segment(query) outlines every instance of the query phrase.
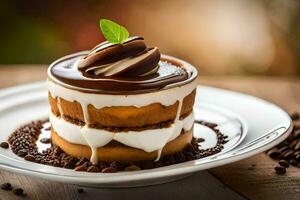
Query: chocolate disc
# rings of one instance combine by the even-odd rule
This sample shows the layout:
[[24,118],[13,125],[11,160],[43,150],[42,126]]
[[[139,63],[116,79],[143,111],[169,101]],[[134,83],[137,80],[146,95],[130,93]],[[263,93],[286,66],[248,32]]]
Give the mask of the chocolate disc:
[[78,69],[84,71],[88,70],[93,67],[98,66],[104,65],[116,62],[125,58],[130,57],[136,56],[138,54],[146,50],[146,45],[143,38],[139,37],[133,37],[125,41],[123,45],[118,44],[114,44],[107,42],[102,43],[98,45],[93,49],[91,51],[88,55],[79,61],[78,65]]
[[145,74],[150,75],[157,71],[158,65],[160,58],[160,53],[157,47],[153,48],[147,48],[143,38],[139,37],[131,37],[124,42],[124,44],[113,44],[108,42],[104,42],[100,44],[93,48],[89,54],[83,58],[78,61],[77,65],[78,69],[86,76],[91,75],[95,75],[99,77],[107,77],[111,76],[126,77],[137,77]]

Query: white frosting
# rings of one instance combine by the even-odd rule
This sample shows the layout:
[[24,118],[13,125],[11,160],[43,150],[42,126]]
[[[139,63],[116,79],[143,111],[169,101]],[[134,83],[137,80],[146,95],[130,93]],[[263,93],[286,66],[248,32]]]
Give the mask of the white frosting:
[[[91,161],[96,164],[97,160],[97,153],[96,149],[103,146],[113,140],[115,140],[126,145],[143,150],[147,152],[158,150],[158,155],[156,160],[159,160],[162,149],[167,143],[180,135],[182,129],[189,130],[193,127],[194,118],[192,114],[182,120],[179,119],[180,116],[183,99],[193,91],[196,87],[196,81],[184,85],[168,89],[150,93],[129,95],[117,95],[101,94],[85,93],[75,90],[68,89],[57,84],[52,81],[48,81],[48,88],[52,97],[59,97],[71,102],[76,101],[80,103],[83,111],[85,126],[81,127],[68,122],[62,119],[56,117],[51,114],[50,117],[51,123],[54,129],[61,137],[72,143],[82,144],[90,146],[92,152]],[[141,107],[149,105],[153,103],[159,103],[166,106],[172,105],[178,101],[179,101],[179,105],[174,123],[168,128],[146,130],[138,132],[133,131],[113,133],[105,130],[89,128],[88,126],[89,122],[88,105],[91,104],[98,109],[105,107],[118,106],[130,106]]]

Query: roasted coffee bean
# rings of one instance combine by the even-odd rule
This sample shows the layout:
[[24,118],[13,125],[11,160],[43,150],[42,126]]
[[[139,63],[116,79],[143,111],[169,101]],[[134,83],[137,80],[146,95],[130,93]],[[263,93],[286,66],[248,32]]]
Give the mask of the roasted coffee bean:
[[285,160],[280,160],[278,163],[279,165],[284,167],[287,168],[289,167],[289,162]]
[[277,148],[274,148],[272,149],[267,152],[268,156],[274,159],[279,159],[281,157],[281,153],[280,152]]
[[291,149],[295,149],[294,148],[296,145],[298,141],[296,140],[295,140],[291,141],[291,143],[289,145],[290,150]]
[[1,184],[1,189],[6,190],[12,190],[12,188],[11,184],[7,182],[8,183],[5,183]]
[[198,143],[201,143],[205,141],[205,139],[201,138],[197,138],[194,140]]
[[0,147],[6,149],[10,148],[9,147],[9,144],[6,142],[1,142]]
[[86,161],[84,159],[80,159],[75,165],[76,166],[83,165]]
[[79,193],[83,193],[84,191],[84,189],[82,188],[78,188],[77,191]]
[[285,159],[289,159],[293,157],[294,153],[292,150],[287,150],[289,151],[285,151],[282,155],[283,158]]
[[290,114],[291,119],[294,120],[298,120],[300,117],[299,113],[297,112],[292,112],[294,113]]
[[101,169],[111,166],[109,164],[109,163],[104,162],[100,162],[96,165]]
[[47,144],[51,143],[51,139],[49,138],[43,138],[39,141],[42,143]]
[[134,171],[141,170],[141,168],[135,165],[131,165],[127,167],[126,166],[125,171]]
[[51,129],[51,127],[48,127],[43,130],[50,131]]
[[289,162],[291,165],[296,166],[298,165],[298,161],[295,159],[290,159]]
[[28,161],[32,161],[31,162],[35,161],[35,157],[33,155],[29,154],[25,156],[24,159]]
[[214,128],[218,126],[217,124],[208,122],[205,122],[202,124],[210,128]]
[[123,170],[124,169],[124,165],[122,163],[117,161],[112,161],[114,162],[110,163],[110,166],[113,167],[119,171]]
[[154,163],[150,161],[146,161],[141,163],[141,167],[144,169],[150,169],[154,168]]
[[295,152],[296,151],[300,150],[300,140],[297,140],[297,142],[294,147]]
[[83,165],[82,165],[75,167],[75,169],[73,170],[78,171],[87,171],[87,166]]
[[289,146],[283,146],[281,147],[277,150],[281,153],[282,153],[290,149]]
[[117,172],[117,169],[113,167],[107,167],[101,170],[103,171],[100,172],[105,173],[113,173]]
[[299,163],[300,161],[300,154],[297,154],[295,157],[295,158]]
[[274,168],[276,173],[282,175],[280,174],[285,174],[286,172],[286,168],[282,166],[277,166]]
[[24,157],[28,154],[27,153],[26,150],[22,149],[20,150],[19,150],[17,154],[19,155],[17,156]]
[[20,196],[23,195],[24,190],[21,188],[16,188],[12,190],[13,194]]
[[[161,161],[154,162],[154,163],[153,167],[155,168],[162,167],[166,164],[162,161]],[[140,169],[141,169],[141,168],[140,167]]]
[[293,132],[293,138],[298,139],[300,139],[300,129]]
[[101,172],[101,170],[96,166],[91,166],[89,167],[88,167],[87,171],[90,172]]

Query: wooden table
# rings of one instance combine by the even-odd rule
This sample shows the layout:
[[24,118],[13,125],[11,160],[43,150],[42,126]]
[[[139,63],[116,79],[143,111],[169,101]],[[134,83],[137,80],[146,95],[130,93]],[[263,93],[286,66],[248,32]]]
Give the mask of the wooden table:
[[[24,199],[91,199],[95,197],[102,199],[130,199],[134,198],[151,199],[169,198],[180,199],[188,198],[209,199],[262,199],[266,200],[287,199],[300,199],[300,169],[293,167],[289,168],[287,174],[280,176],[275,174],[273,168],[277,163],[270,159],[263,153],[247,159],[207,171],[201,172],[194,176],[187,179],[168,184],[161,185],[142,188],[126,189],[85,189],[85,193],[79,194],[77,191],[78,186],[74,186],[60,183],[51,182],[34,178],[17,175],[0,170],[0,183],[10,181],[13,185],[22,186],[28,195]],[[300,110],[300,79],[294,78],[246,77],[228,77],[200,76],[199,83],[238,91],[258,96],[279,105],[288,111]],[[0,88],[46,79],[46,66],[32,66],[8,66],[0,67]],[[8,192],[0,190],[0,199],[15,199],[17,197]]]

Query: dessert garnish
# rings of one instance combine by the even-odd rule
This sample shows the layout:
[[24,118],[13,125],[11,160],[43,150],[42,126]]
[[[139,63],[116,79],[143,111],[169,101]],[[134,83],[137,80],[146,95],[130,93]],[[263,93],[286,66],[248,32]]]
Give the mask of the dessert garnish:
[[134,77],[150,75],[156,73],[159,67],[160,53],[157,47],[147,47],[142,37],[129,37],[129,34],[125,27],[106,19],[100,19],[100,26],[102,33],[107,40],[93,48],[88,55],[79,60],[78,65],[78,69],[85,74],[107,77],[111,76],[122,77]]

